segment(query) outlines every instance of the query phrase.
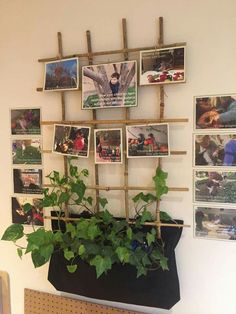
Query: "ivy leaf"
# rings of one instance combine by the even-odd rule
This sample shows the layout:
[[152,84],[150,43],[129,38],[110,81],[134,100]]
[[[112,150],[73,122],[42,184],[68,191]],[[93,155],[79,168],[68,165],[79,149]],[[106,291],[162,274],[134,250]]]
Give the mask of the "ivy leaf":
[[69,169],[71,178],[72,177],[76,177],[78,174],[78,167],[76,166],[74,166],[70,164],[70,168]]
[[166,180],[168,175],[166,171],[165,173],[160,167],[157,167],[155,176],[153,178],[155,184],[156,196],[159,201],[163,195],[168,193],[168,187],[166,185]]
[[163,270],[169,270],[168,265],[168,258],[166,258],[166,257],[162,255],[161,259],[160,260],[160,266],[161,266]]
[[59,194],[58,204],[62,204],[68,202],[70,197],[70,195],[66,192],[61,192],[60,196]]
[[99,216],[103,221],[103,222],[107,224],[111,223],[113,219],[113,215],[110,214],[108,210],[105,210],[101,212],[100,211]]
[[118,247],[115,252],[116,252],[119,258],[119,259],[122,263],[125,262],[123,263],[128,263],[129,261],[130,254],[128,249],[125,247]]
[[155,236],[151,233],[148,232],[146,237],[148,245],[149,247],[154,241],[155,243]]
[[23,251],[21,248],[17,248],[17,253],[20,258],[21,259],[22,259]]
[[76,264],[74,265],[67,265],[67,268],[68,272],[73,273],[76,271],[78,266]]
[[137,278],[138,278],[142,275],[146,275],[147,274],[147,270],[144,266],[140,265],[137,267]]
[[93,202],[93,199],[90,195],[86,200],[91,206]]
[[89,225],[87,230],[88,238],[92,240],[94,240],[97,236],[101,235],[101,231],[98,226],[94,224],[95,225]]
[[132,199],[134,203],[135,203],[139,201],[141,198],[142,200],[143,194],[144,196],[143,192],[138,193],[136,196],[135,195]]
[[74,252],[71,251],[67,249],[64,249],[64,255],[65,259],[69,261],[70,260],[73,258],[74,258]]
[[103,209],[105,206],[108,202],[106,198],[102,198],[100,196],[98,200],[99,202],[99,203],[102,207]]
[[80,172],[86,177],[90,176],[89,175],[89,173],[88,169],[84,169]]
[[1,239],[3,240],[10,241],[14,241],[14,242],[19,239],[23,237],[24,235],[23,231],[24,229],[22,225],[20,224],[14,224],[10,226],[5,230],[5,231]]
[[71,189],[72,193],[74,193],[78,195],[78,200],[77,198],[76,202],[78,205],[82,200],[84,196],[86,188],[86,187],[83,181],[81,180],[76,181],[78,182],[73,182],[71,185]]
[[52,244],[48,244],[48,245],[41,246],[39,250],[41,256],[45,258],[45,261],[48,261],[50,258],[54,250],[54,246]]
[[102,274],[107,272],[107,270],[111,269],[112,264],[111,262],[111,258],[107,256],[105,257],[100,256],[102,255],[96,255],[90,262],[90,264],[91,266],[95,266],[96,270],[96,274],[98,279]]
[[161,211],[160,212],[160,219],[163,221],[168,221],[172,220],[171,216],[165,212]]
[[144,210],[142,213],[141,218],[141,224],[145,223],[147,221],[152,221],[153,219],[151,213],[145,209]]
[[61,231],[60,231],[58,231],[54,233],[54,241],[62,243],[60,242],[63,242],[62,233]]
[[67,223],[66,226],[66,232],[69,232],[71,234],[71,238],[74,239],[77,234],[76,229],[76,227],[71,223]]

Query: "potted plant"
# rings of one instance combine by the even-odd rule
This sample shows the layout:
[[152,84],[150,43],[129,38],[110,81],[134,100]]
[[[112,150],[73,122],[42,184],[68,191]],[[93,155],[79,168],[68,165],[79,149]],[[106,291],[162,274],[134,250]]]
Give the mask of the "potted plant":
[[[62,272],[66,273],[69,279],[69,287],[75,272],[80,275],[76,281],[85,273],[85,269],[92,269],[92,280],[104,281],[114,268],[119,277],[124,268],[131,269],[133,280],[138,278],[147,277],[156,270],[168,271],[168,260],[165,250],[169,251],[165,241],[157,239],[156,226],[146,226],[146,222],[152,222],[153,218],[148,208],[152,204],[161,199],[162,195],[168,192],[166,184],[167,173],[158,168],[153,178],[155,185],[155,194],[141,192],[133,198],[136,216],[128,223],[125,219],[114,217],[106,208],[108,203],[105,198],[97,198],[102,211],[96,212],[97,205],[91,196],[87,196],[86,185],[84,181],[89,174],[87,168],[79,171],[77,166],[72,165],[69,161],[69,175],[61,175],[55,170],[48,177],[52,185],[52,189],[45,188],[41,206],[53,208],[57,218],[53,230],[46,230],[43,226],[36,229],[33,225],[33,231],[29,233],[24,233],[24,226],[20,224],[14,224],[7,228],[3,235],[2,240],[12,241],[17,247],[18,256],[30,253],[34,266],[39,267],[50,261],[49,278],[51,282]],[[75,221],[67,221],[63,226],[62,222],[66,207],[69,211],[75,206],[79,212],[79,219]],[[166,212],[161,212],[161,220],[172,220]],[[17,241],[23,238],[27,241],[26,247],[19,246]],[[24,212],[31,210],[31,204],[24,204]],[[59,257],[62,261],[63,269],[57,270]],[[73,289],[59,287],[60,290],[75,293]],[[80,290],[76,293],[84,294]],[[85,279],[87,282],[88,274]]]

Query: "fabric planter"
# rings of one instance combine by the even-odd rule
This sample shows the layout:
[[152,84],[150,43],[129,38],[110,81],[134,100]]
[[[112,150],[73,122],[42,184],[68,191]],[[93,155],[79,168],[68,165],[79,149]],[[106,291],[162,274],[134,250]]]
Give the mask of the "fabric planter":
[[[168,259],[169,271],[162,271],[161,269],[149,271],[147,275],[136,279],[136,269],[131,266],[113,265],[113,268],[106,275],[102,275],[98,280],[96,276],[95,268],[82,261],[80,261],[76,272],[72,274],[68,272],[66,266],[68,262],[64,258],[62,252],[55,252],[50,261],[48,279],[57,290],[69,293],[76,294],[92,298],[132,304],[168,309],[172,307],[180,300],[179,281],[178,277],[174,250],[180,238],[182,232],[182,228],[162,227],[161,230],[162,237],[165,244],[165,255]],[[176,222],[181,224],[183,221],[177,220]]]

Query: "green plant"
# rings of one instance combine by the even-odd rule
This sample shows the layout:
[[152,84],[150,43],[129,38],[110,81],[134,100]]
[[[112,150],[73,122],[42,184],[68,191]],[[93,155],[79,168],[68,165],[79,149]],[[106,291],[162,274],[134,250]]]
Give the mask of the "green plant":
[[[152,214],[146,209],[152,204],[160,199],[162,195],[168,193],[168,188],[166,184],[167,173],[163,172],[160,168],[157,168],[156,174],[153,178],[156,189],[156,195],[150,193],[146,194],[142,193],[137,194],[133,199],[135,206],[135,218],[128,223],[125,219],[116,219],[106,208],[108,201],[104,198],[98,198],[99,205],[104,209],[98,213],[95,211],[96,205],[91,196],[86,196],[86,186],[83,179],[89,175],[88,170],[84,169],[79,172],[77,167],[69,163],[69,176],[60,176],[59,172],[53,171],[48,177],[53,187],[51,191],[48,188],[43,190],[44,195],[42,202],[42,207],[50,207],[54,209],[58,217],[58,226],[57,231],[47,230],[43,227],[37,228],[33,227],[33,232],[29,233],[25,233],[23,225],[18,224],[14,224],[7,228],[2,237],[2,240],[13,241],[16,246],[19,257],[22,258],[22,255],[30,253],[34,266],[38,267],[48,262],[51,256],[55,250],[63,251],[64,257],[68,262],[67,268],[69,272],[74,273],[79,266],[78,259],[81,259],[96,268],[97,278],[111,269],[114,263],[128,264],[137,268],[137,277],[147,274],[148,269],[153,268],[160,267],[164,270],[168,270],[167,259],[164,255],[164,244],[161,240],[157,240],[157,233],[155,227],[144,226],[145,222],[149,221],[153,221]],[[75,207],[80,210],[80,219],[75,222],[66,222],[64,230],[61,227],[61,220],[66,206],[69,210]],[[18,244],[18,239],[26,238],[27,245],[24,247]],[[161,212],[162,219],[167,220],[171,219],[166,213]],[[24,204],[25,213],[31,209],[31,204]]]

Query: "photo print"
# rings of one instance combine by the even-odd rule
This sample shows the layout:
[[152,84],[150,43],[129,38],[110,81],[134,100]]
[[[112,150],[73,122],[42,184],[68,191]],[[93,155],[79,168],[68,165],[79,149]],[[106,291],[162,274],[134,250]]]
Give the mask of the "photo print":
[[194,134],[194,149],[195,155],[194,166],[202,166],[206,167],[208,166],[212,167],[217,166],[236,166],[236,134],[216,133],[212,134]]
[[11,134],[14,135],[37,135],[41,134],[40,121],[40,109],[30,108],[32,109],[12,109],[11,112]]
[[42,182],[42,169],[26,169],[17,168],[13,169],[13,175],[14,193],[27,194],[41,194],[43,193]]
[[[43,213],[42,200],[38,198],[26,197],[13,197],[11,198],[12,208],[12,223],[22,224],[29,225],[33,224],[34,225],[43,226],[44,224]],[[32,208],[27,212],[24,211],[23,206],[28,203],[31,204]]]
[[169,144],[169,128],[168,124],[150,124],[148,125],[134,125],[126,126],[127,154],[127,158],[150,157],[164,157],[170,155]]
[[27,164],[31,165],[36,164],[40,165],[42,164],[41,145],[41,140],[38,138],[27,138],[23,139],[13,139],[12,142],[12,159],[13,165],[18,164],[18,165],[22,164]]
[[223,203],[229,204],[236,203],[236,171],[202,171],[194,170],[194,201],[197,202]]
[[236,128],[236,93],[231,95],[223,95],[207,96],[203,96],[195,97],[195,129],[219,129]]
[[122,163],[123,158],[122,157],[123,152],[122,143],[122,129],[96,129],[98,130],[94,130],[96,147],[95,158],[95,163],[98,164],[112,163],[113,164]]
[[46,91],[56,91],[61,90],[59,91],[68,90],[74,90],[78,89],[79,85],[79,78],[78,74],[79,64],[78,58],[71,58],[69,59],[63,59],[55,61],[45,63],[45,69],[44,86],[43,90]]
[[55,124],[54,127],[54,131],[53,152],[60,154],[87,158],[89,155],[89,149],[90,137],[91,127],[74,126],[68,125],[63,125]]
[[125,61],[121,62],[108,64],[92,65],[82,67],[82,109],[106,108],[121,107],[132,107],[137,105],[137,66],[136,61]]
[[175,83],[180,83],[185,82],[185,46],[181,46],[179,47],[148,50],[144,51],[140,51],[140,85],[166,84]]
[[195,224],[194,222],[195,227],[194,234],[195,232],[195,237],[208,239],[225,240],[236,240],[236,212],[235,208],[231,208],[221,207],[223,208],[212,207],[196,206],[194,209]]

